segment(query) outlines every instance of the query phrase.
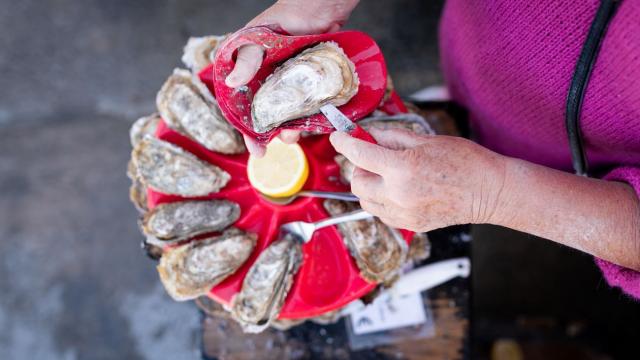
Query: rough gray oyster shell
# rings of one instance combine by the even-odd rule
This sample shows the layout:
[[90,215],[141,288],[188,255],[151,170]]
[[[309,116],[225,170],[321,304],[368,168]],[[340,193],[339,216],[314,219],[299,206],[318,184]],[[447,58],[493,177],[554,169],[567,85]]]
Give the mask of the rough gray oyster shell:
[[[379,283],[395,276],[407,259],[408,246],[398,230],[389,227],[376,218],[362,220],[342,223],[337,225],[338,229],[341,234],[346,245],[359,268],[362,276],[369,281]],[[357,205],[352,203],[334,200],[325,200],[324,206],[331,217],[358,209]]]
[[130,200],[136,208],[140,213],[144,213],[148,210],[147,201],[147,188],[144,184],[140,179],[138,175],[137,170],[132,160],[129,160],[127,168],[127,175],[132,182],[129,191],[129,196]]
[[226,185],[230,179],[230,175],[222,169],[201,160],[194,155],[185,151],[181,148],[170,143],[148,136],[137,144],[132,153],[132,160],[137,173],[143,184],[163,193],[183,196],[187,197],[202,196],[218,191]]
[[233,297],[231,313],[234,319],[240,323],[246,332],[261,332],[278,316],[293,281],[293,277],[299,268],[302,258],[302,251],[300,242],[290,235],[285,236],[271,244],[261,252],[244,279],[241,291]]
[[226,228],[235,222],[238,218],[240,214],[240,207],[235,203],[225,200],[209,200],[207,201],[185,201],[163,204],[159,205],[144,215],[142,222],[142,229],[146,235],[150,235],[164,243],[169,243],[181,241],[198,235],[221,230]]
[[130,140],[132,147],[135,147],[144,137],[148,135],[153,136],[161,119],[159,113],[153,113],[153,114],[142,117],[136,120],[132,125],[130,129]]
[[345,104],[357,93],[359,82],[354,65],[341,48],[335,42],[323,42],[311,48],[288,60],[274,71],[265,81],[256,93],[252,102],[252,118],[254,130],[259,133],[263,133],[278,126],[287,121],[314,114],[319,112],[320,107],[327,104],[338,106]]
[[196,74],[213,62],[214,57],[218,46],[226,37],[226,35],[221,36],[212,35],[211,36],[195,37],[190,37],[186,45],[185,44],[183,55],[181,59],[184,64]]
[[193,299],[199,296],[206,295],[210,289],[232,274],[247,260],[256,244],[257,235],[246,233],[232,227],[219,236],[192,241],[186,244],[165,250],[157,267],[160,278],[165,288],[171,297],[178,301]]
[[226,120],[220,111],[216,101],[202,82],[188,71],[181,69],[175,69],[173,74],[168,78],[158,93],[156,99],[156,104],[162,118],[169,127],[195,140],[210,150],[225,154],[237,154],[246,151],[241,137]]

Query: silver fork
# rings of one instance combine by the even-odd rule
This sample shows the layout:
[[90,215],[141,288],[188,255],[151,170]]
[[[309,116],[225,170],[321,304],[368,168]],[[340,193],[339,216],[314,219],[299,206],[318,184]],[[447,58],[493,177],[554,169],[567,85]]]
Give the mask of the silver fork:
[[332,217],[312,223],[301,221],[290,222],[281,225],[280,230],[282,234],[286,234],[286,233],[294,235],[297,239],[304,243],[310,241],[315,231],[322,228],[333,225],[345,222],[371,218],[374,216],[363,210],[358,210]]

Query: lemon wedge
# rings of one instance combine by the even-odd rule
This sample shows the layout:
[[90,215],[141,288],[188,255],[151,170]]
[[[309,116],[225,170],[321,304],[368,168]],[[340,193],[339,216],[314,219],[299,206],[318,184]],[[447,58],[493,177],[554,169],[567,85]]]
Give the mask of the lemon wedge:
[[304,152],[298,144],[287,144],[275,137],[267,146],[265,155],[261,158],[249,156],[247,168],[248,178],[252,186],[260,192],[266,195],[274,197],[284,197],[292,195],[300,191],[307,179],[309,174],[309,166]]

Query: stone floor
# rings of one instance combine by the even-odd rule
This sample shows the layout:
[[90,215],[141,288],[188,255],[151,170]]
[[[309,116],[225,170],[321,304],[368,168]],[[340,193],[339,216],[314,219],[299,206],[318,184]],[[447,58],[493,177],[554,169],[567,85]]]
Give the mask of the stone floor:
[[[270,1],[160,0],[110,0],[0,0],[0,72],[4,86],[0,86],[0,351],[5,359],[162,359],[198,359],[198,313],[192,305],[172,302],[160,287],[152,263],[140,254],[135,209],[128,203],[125,170],[129,154],[128,127],[136,117],[153,111],[155,94],[165,78],[178,63],[182,47],[188,36],[232,32],[268,5]],[[593,337],[601,350],[612,354],[631,347],[640,318],[638,306],[616,291],[608,289],[588,257],[538,239],[491,227],[477,228],[474,246],[474,305],[480,339],[509,335],[509,327],[520,314],[555,319],[563,324],[586,319],[596,329]],[[422,87],[440,83],[436,37],[440,1],[402,0],[398,1],[362,1],[348,26],[369,32],[381,45],[400,93],[405,95]]]

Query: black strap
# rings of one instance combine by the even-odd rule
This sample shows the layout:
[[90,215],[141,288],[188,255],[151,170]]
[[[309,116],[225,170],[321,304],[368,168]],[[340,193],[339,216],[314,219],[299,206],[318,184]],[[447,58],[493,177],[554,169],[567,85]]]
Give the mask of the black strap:
[[602,0],[592,23],[574,72],[568,94],[566,109],[566,126],[571,152],[573,167],[577,175],[587,176],[588,165],[582,137],[579,125],[579,119],[584,95],[592,69],[598,54],[599,49],[609,23],[617,7],[619,1],[615,0]]

